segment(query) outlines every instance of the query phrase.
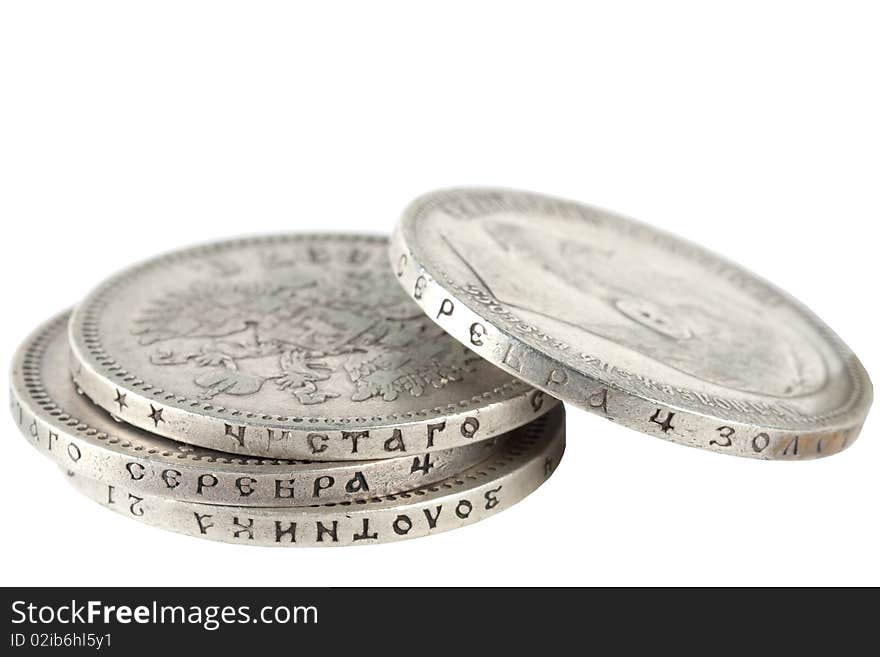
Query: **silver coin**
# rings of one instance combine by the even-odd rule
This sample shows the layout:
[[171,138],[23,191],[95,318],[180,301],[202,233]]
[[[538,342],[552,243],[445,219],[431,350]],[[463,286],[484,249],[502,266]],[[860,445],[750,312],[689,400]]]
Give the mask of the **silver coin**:
[[434,192],[417,200],[406,210],[392,241],[391,262],[403,287],[444,330],[491,362],[560,399],[630,427],[675,442],[730,454],[767,459],[802,459],[828,455],[844,449],[855,440],[871,404],[873,386],[857,358],[825,324],[792,297],[735,264],[693,244],[643,224],[589,206],[529,193],[494,189],[469,189]]
[[40,327],[21,345],[14,359],[10,378],[12,415],[24,436],[43,453],[71,472],[139,493],[194,502],[254,506],[297,506],[371,498],[406,491],[440,481],[483,461],[496,450],[493,440],[481,441],[453,449],[388,459],[321,463],[244,457],[183,444],[113,420],[107,413],[76,392],[67,370],[68,351],[67,328],[69,313],[64,313]]
[[385,458],[457,447],[504,433],[544,413],[557,402],[464,349],[440,330],[400,290],[387,266],[386,238],[345,235],[287,235],[225,241],[173,252],[141,263],[107,280],[91,293],[75,311],[70,327],[72,377],[89,397],[127,423],[173,439],[226,452],[260,456],[322,460],[355,460]]
[[484,462],[448,480],[414,491],[372,500],[306,507],[279,508],[263,507],[237,507],[185,502],[135,493],[128,489],[71,473],[70,482],[86,496],[121,514],[170,531],[222,542],[267,546],[294,547],[360,545],[394,541],[424,536],[471,524],[507,508],[532,492],[549,477],[558,464],[564,449],[564,410],[558,409],[513,432],[502,449]]

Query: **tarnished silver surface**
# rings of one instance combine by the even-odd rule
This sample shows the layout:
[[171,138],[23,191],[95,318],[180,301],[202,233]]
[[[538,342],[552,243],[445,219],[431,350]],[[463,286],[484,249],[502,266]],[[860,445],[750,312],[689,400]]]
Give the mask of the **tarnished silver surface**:
[[533,491],[550,476],[558,464],[564,450],[564,410],[559,408],[512,433],[503,448],[484,462],[446,481],[408,493],[356,503],[289,508],[253,508],[198,504],[137,494],[128,489],[73,474],[70,482],[86,496],[121,514],[170,531],[223,542],[282,547],[363,545],[419,537],[463,526],[485,518],[507,508]]
[[282,235],[219,242],[161,255],[113,276],[93,291],[77,308],[71,321],[72,374],[78,385],[92,400],[130,424],[184,442],[238,454],[319,460],[360,460],[420,453],[464,445],[511,430],[546,411],[557,402],[479,358],[444,334],[400,291],[387,264],[386,238],[348,235]]
[[693,244],[630,219],[569,201],[509,190],[467,189],[433,192],[411,203],[393,237],[389,256],[400,283],[434,321],[455,338],[491,362],[556,397],[630,427],[672,441],[724,453],[767,459],[802,459],[828,455],[847,447],[857,436],[873,398],[870,380],[856,357],[826,325],[793,298],[735,264]]
[[488,458],[496,449],[494,440],[480,441],[454,449],[380,460],[319,463],[244,457],[187,445],[114,421],[105,411],[78,394],[68,372],[67,312],[39,327],[19,349],[15,357],[10,378],[12,414],[22,433],[37,449],[71,472],[142,495],[163,496],[187,501],[232,505],[265,506],[298,506],[372,498],[428,485],[449,477]]

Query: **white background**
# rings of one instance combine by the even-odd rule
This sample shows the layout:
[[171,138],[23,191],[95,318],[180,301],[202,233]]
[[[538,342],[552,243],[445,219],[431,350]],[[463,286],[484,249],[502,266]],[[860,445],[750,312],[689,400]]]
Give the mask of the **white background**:
[[[156,2],[4,2],[0,11],[0,216],[3,226],[1,360],[8,364],[14,349],[39,322],[80,298],[101,278],[137,259],[197,241],[254,232],[325,229],[389,232],[410,197],[432,188],[460,184],[498,184],[571,197],[629,214],[705,244],[769,278],[808,304],[836,330],[875,374],[879,371],[876,224],[880,210],[880,18],[873,3],[609,3],[604,7],[547,2],[321,3],[307,11],[294,3]],[[330,550],[274,550],[225,545],[179,536],[134,523],[80,498],[7,420],[0,470],[0,521],[3,537],[2,584],[203,585],[880,584],[877,410],[852,449],[822,461],[787,463],[738,459],[676,446],[570,410],[568,452],[555,476],[531,498],[489,520],[458,531],[392,545]]]

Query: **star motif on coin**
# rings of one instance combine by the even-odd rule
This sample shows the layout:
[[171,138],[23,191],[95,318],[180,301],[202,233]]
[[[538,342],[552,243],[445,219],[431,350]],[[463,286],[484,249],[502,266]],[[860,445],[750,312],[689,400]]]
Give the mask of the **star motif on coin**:
[[155,426],[158,426],[159,422],[165,422],[162,416],[163,410],[162,408],[155,408],[151,403],[150,407],[152,412],[149,414],[149,418],[153,420]]
[[125,400],[127,395],[127,394],[123,393],[118,389],[116,389],[116,396],[114,402],[118,404],[120,413],[121,413],[123,408],[128,406]]
[[[147,268],[133,268],[125,275],[126,297],[106,300],[96,288],[95,305],[85,304],[71,367],[83,363],[83,374],[73,380],[91,398],[131,424],[176,441],[243,455],[312,460],[316,434],[329,437],[319,445],[322,461],[388,458],[424,437],[439,407],[445,421],[463,430],[449,430],[425,451],[441,451],[500,435],[549,411],[555,400],[529,405],[528,396],[536,391],[495,367],[448,336],[407,297],[388,266],[386,238],[358,235],[314,236],[281,235],[225,241],[154,259]],[[353,428],[388,432],[382,440],[362,441],[358,452],[343,432]],[[118,395],[132,395],[136,403],[121,408]],[[98,361],[96,357],[118,337],[121,342]],[[162,403],[162,408],[148,406],[150,398]],[[168,408],[175,422],[163,415]]]

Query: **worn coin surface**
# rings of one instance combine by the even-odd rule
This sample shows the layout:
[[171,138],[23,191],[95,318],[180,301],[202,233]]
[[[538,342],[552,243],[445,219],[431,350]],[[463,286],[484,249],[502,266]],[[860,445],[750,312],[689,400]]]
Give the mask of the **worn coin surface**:
[[491,362],[558,398],[622,424],[679,443],[736,455],[770,459],[804,459],[833,454],[855,440],[872,401],[872,384],[857,358],[825,324],[792,297],[737,265],[691,243],[632,220],[571,201],[504,189],[461,189],[428,193],[407,208],[392,240],[390,260],[402,287],[444,330]]
[[490,516],[510,506],[533,491],[550,476],[558,464],[564,449],[564,409],[560,408],[513,432],[500,450],[484,462],[445,481],[409,492],[364,501],[306,507],[275,508],[267,507],[237,507],[185,502],[135,493],[130,489],[73,474],[70,482],[88,497],[121,514],[170,531],[223,542],[282,547],[363,545],[419,537],[463,526]]
[[370,498],[405,491],[440,481],[483,461],[495,451],[494,440],[480,441],[454,449],[378,460],[321,463],[244,457],[180,443],[113,420],[108,413],[77,392],[68,372],[67,312],[38,328],[20,347],[14,359],[10,378],[12,414],[24,436],[39,450],[73,473],[127,489],[138,495],[164,496],[187,501],[232,505],[267,506],[296,506]]
[[557,402],[463,348],[432,323],[400,289],[387,265],[386,238],[349,235],[280,235],[219,242],[170,253],[136,265],[101,284],[76,308],[70,327],[72,377],[91,399],[127,423],[182,442],[239,454],[319,460],[362,460],[415,454],[464,445],[504,433],[544,413]]

